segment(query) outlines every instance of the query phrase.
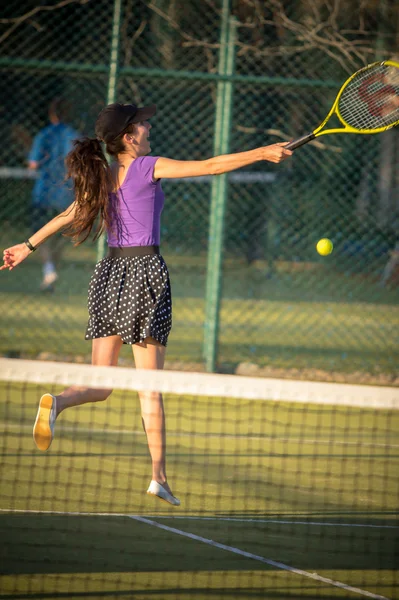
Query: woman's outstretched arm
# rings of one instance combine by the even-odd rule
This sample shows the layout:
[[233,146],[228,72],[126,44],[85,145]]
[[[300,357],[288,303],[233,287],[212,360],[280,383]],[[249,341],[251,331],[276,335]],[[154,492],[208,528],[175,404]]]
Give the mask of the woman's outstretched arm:
[[[29,241],[32,246],[36,248],[46,241],[50,237],[59,231],[67,227],[73,222],[76,209],[76,205],[74,201],[67,209],[55,217],[35,233],[29,237]],[[3,264],[0,268],[0,270],[11,270],[14,268],[29,256],[32,252],[24,242],[3,250]]]
[[271,145],[244,152],[217,156],[212,158],[201,161],[181,161],[160,157],[155,164],[154,171],[154,179],[165,178],[177,178],[192,177],[210,175],[218,175],[238,169],[247,166],[256,162],[265,161],[278,163],[292,155],[291,151],[284,148],[286,142]]

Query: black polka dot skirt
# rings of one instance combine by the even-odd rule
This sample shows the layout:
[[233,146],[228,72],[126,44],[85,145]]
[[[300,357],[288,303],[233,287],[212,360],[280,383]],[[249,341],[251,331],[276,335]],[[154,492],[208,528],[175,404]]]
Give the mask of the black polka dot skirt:
[[101,260],[96,266],[89,285],[88,298],[89,319],[86,334],[87,340],[96,338],[119,335],[125,344],[135,344],[150,336],[166,347],[172,323],[172,307],[170,281],[167,266],[160,254],[135,257],[125,257],[119,258],[107,257]]

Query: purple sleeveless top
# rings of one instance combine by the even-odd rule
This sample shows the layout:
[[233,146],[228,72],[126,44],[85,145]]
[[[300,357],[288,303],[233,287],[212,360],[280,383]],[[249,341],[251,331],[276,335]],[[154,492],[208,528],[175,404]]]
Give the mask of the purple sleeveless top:
[[164,203],[164,195],[160,181],[153,181],[153,173],[155,164],[159,157],[144,156],[136,158],[130,165],[125,178],[119,189],[109,195],[112,209],[112,228],[107,232],[108,246],[113,247],[160,245],[160,218]]

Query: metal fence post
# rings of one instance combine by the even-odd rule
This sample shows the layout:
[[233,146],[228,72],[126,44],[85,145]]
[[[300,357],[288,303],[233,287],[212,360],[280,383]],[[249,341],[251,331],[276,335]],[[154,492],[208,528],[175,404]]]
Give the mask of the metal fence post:
[[[207,269],[205,308],[204,355],[207,372],[211,372],[215,370],[219,329],[220,297],[221,287],[224,217],[227,197],[227,175],[224,174],[213,178],[211,189],[211,204]],[[232,80],[223,80],[218,81],[217,88],[214,139],[214,155],[229,153],[232,110],[233,88]],[[223,7],[218,74],[225,76],[232,76],[234,69],[236,20],[230,16],[230,0],[224,0]]]
[[[107,105],[115,102],[117,82],[118,72],[119,51],[120,41],[120,29],[122,9],[122,0],[114,0],[113,20],[112,25],[110,62],[107,95]],[[97,248],[97,261],[101,260],[104,256],[105,252],[105,236],[103,235],[98,239]]]

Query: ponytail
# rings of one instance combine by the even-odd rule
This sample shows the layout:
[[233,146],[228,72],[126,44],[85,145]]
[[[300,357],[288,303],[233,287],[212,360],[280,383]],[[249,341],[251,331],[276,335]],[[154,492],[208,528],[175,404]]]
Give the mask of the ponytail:
[[[85,138],[75,141],[72,149],[66,157],[67,176],[72,178],[74,186],[76,209],[74,221],[64,234],[73,238],[76,246],[88,239],[95,225],[94,236],[94,241],[107,229],[111,226],[109,194],[112,188],[112,182],[111,171],[99,140],[95,138]],[[98,222],[95,227],[97,216],[99,216]]]

